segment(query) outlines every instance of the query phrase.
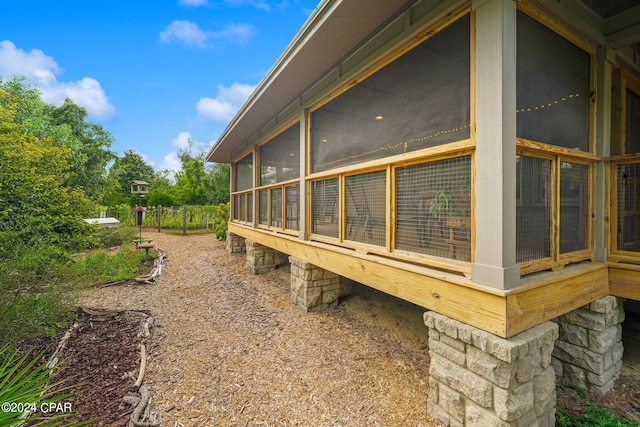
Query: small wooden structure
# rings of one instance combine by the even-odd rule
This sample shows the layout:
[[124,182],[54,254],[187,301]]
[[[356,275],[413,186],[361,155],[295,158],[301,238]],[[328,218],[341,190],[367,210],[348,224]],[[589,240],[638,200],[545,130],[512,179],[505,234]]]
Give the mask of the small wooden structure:
[[120,226],[121,222],[115,218],[111,217],[103,217],[99,218],[89,218],[82,220],[89,224],[95,224],[103,228],[115,228]]
[[131,185],[131,189],[130,192],[135,195],[140,195],[147,194],[149,191],[149,183],[145,181],[141,180],[133,180],[130,185]]

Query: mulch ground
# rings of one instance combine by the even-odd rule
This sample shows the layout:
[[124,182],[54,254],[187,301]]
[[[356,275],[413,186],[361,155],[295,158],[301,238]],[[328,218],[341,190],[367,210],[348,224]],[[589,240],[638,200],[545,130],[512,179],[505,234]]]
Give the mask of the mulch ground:
[[[221,244],[206,236],[203,245],[217,245],[211,254],[201,255],[204,267],[221,279],[220,287],[214,287],[215,279],[209,277],[200,284],[193,280],[194,265],[199,262],[191,253],[185,260],[185,276],[176,275],[177,265],[171,265],[167,283],[134,287],[120,286],[95,291],[90,302],[94,308],[100,300],[104,309],[79,310],[77,324],[65,348],[58,376],[69,380],[78,394],[67,399],[80,419],[94,418],[93,426],[126,426],[132,408],[121,400],[131,389],[140,369],[141,317],[130,311],[140,309],[155,317],[159,328],[151,338],[152,358],[148,377],[153,399],[152,408],[165,426],[228,425],[433,425],[426,414],[428,359],[425,325],[409,325],[409,317],[421,316],[421,309],[366,287],[358,289],[336,308],[326,313],[306,314],[289,306],[287,272],[276,272],[261,278],[244,272],[243,257],[228,255]],[[640,421],[640,375],[629,375],[627,370],[606,396],[593,395],[559,383],[557,388],[558,408],[575,414],[584,411],[590,403],[596,403],[625,418]],[[45,339],[24,344],[24,348],[55,348],[55,342]],[[173,246],[167,247],[171,263],[175,261],[171,254],[179,251]],[[180,238],[170,237],[172,246],[180,244]],[[242,290],[242,299],[235,300],[236,295],[234,289]],[[193,250],[195,239],[183,241]],[[189,318],[190,303],[195,317]],[[246,300],[259,301],[248,306]]]

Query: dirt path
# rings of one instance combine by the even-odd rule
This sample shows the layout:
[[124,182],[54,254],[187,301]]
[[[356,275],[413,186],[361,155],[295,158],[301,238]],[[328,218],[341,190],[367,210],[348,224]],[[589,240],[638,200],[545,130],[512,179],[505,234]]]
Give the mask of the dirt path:
[[322,313],[304,313],[290,302],[289,271],[285,268],[260,276],[250,275],[244,267],[244,255],[228,255],[223,244],[210,235],[184,237],[145,231],[145,237],[153,238],[156,245],[168,255],[167,265],[156,285],[137,287],[110,287],[88,291],[82,298],[82,305],[102,308],[149,310],[157,321],[145,383],[151,388],[153,411],[164,411],[160,418],[163,426],[213,426],[218,425],[335,426],[435,426],[426,413],[428,390],[428,371],[427,330],[422,321],[422,309],[397,299],[378,301],[376,293],[359,288],[336,308]]

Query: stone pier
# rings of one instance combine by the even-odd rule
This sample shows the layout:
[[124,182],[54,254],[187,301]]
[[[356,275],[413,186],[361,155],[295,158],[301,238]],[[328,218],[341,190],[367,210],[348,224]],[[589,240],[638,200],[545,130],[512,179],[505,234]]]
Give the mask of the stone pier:
[[622,302],[619,298],[612,296],[606,296],[564,315],[556,319],[559,326],[559,338],[555,345],[552,364],[558,376],[568,383],[589,390],[603,394],[611,390],[622,369],[623,346],[622,341],[622,323],[625,317]]
[[269,247],[260,244],[247,239],[245,240],[246,248],[246,267],[253,275],[262,274],[275,269],[279,265],[287,261],[287,255]]
[[227,252],[232,253],[245,253],[246,251],[245,238],[242,237],[228,231],[227,230],[226,246]]
[[341,292],[340,276],[334,273],[294,257],[290,255],[289,260],[291,264],[291,296],[292,302],[305,311],[318,311],[330,308],[336,306]]
[[558,332],[558,325],[552,322],[546,322],[507,339],[502,338],[435,312],[428,312],[423,316],[429,331],[430,367],[429,378],[430,389],[428,404],[428,413],[445,426],[490,426],[513,427],[530,426],[551,427],[555,426],[555,375],[551,362],[551,355]]

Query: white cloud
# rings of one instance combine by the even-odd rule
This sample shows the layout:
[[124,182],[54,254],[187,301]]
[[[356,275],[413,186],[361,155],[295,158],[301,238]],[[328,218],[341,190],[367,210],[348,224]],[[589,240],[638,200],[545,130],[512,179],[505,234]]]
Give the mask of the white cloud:
[[226,24],[220,31],[206,31],[202,29],[195,23],[185,20],[180,21],[176,20],[171,23],[160,33],[159,37],[162,43],[169,44],[182,44],[202,48],[214,46],[214,41],[224,41],[230,43],[242,45],[251,39],[255,33],[255,27],[249,24],[239,23]]
[[171,152],[164,156],[163,162],[159,170],[169,170],[173,172],[172,175],[176,172],[181,170],[181,163],[178,154],[175,152]]
[[211,33],[211,38],[222,39],[236,44],[243,45],[252,38],[255,33],[255,27],[249,24],[239,23],[241,24],[228,24],[224,26],[223,30]]
[[43,101],[57,105],[61,105],[67,97],[77,104],[85,108],[91,118],[104,119],[110,119],[116,116],[116,108],[109,102],[105,92],[98,81],[89,77],[73,82],[59,82],[56,75],[62,74],[62,70],[53,58],[44,54],[40,49],[34,49],[28,52],[18,48],[9,40],[0,41],[0,75],[4,79],[9,79],[15,76],[23,76],[31,83],[35,85],[41,90]]
[[160,40],[164,43],[168,44],[181,43],[188,45],[191,45],[199,47],[205,47],[207,44],[208,37],[206,33],[198,27],[198,25],[189,21],[180,21],[176,20],[167,26],[160,34]]
[[186,131],[179,133],[177,137],[172,140],[171,144],[175,147],[181,150],[185,150],[190,148],[191,142],[191,133],[187,131]]
[[149,164],[150,166],[155,167],[155,161],[151,160],[147,154],[140,154],[142,157],[145,163]]
[[230,87],[226,87],[220,84],[217,87],[218,91],[215,98],[204,97],[199,100],[197,104],[197,111],[199,115],[209,120],[217,122],[227,122],[232,119],[234,115],[248,97],[253,91],[255,86],[234,82]]

